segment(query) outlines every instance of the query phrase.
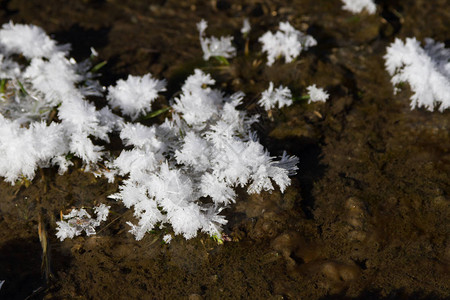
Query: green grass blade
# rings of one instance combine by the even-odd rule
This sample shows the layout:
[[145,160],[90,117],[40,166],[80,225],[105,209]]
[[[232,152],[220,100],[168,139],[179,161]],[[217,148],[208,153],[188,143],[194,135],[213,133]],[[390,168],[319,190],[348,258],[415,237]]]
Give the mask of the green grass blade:
[[221,56],[212,56],[217,60],[223,65],[229,66],[230,64],[229,62],[225,57]]
[[97,72],[107,64],[107,61],[103,61],[99,63],[93,67],[92,67],[91,71],[92,73],[96,73]]
[[150,113],[143,117],[143,119],[148,119],[153,118],[160,115],[161,114],[167,111],[172,107],[169,106],[164,108],[163,108]]

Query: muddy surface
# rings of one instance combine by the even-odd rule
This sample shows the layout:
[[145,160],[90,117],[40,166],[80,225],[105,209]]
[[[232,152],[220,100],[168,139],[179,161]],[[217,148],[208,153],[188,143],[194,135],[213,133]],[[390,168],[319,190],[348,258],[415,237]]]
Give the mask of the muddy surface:
[[[129,74],[142,75],[148,72],[169,82],[169,88],[159,105],[165,105],[195,67],[212,73],[220,88],[230,92],[240,90],[247,94],[245,109],[256,112],[255,102],[270,81],[289,86],[296,95],[304,94],[306,86],[315,83],[332,94],[328,103],[309,104],[300,101],[290,107],[273,112],[273,120],[266,117],[257,129],[263,142],[275,156],[284,149],[300,158],[299,172],[286,192],[248,196],[243,193],[238,202],[225,212],[230,222],[225,229],[232,241],[219,245],[204,234],[187,241],[177,236],[169,245],[162,243],[163,232],[155,231],[137,243],[125,222],[133,219],[132,213],[107,198],[119,186],[83,172],[80,162],[62,177],[53,169],[40,170],[32,182],[13,186],[0,182],[0,280],[6,280],[0,292],[0,299],[371,299],[448,299],[450,295],[450,112],[429,112],[422,109],[411,111],[409,105],[410,90],[407,85],[395,96],[382,60],[386,48],[395,38],[416,37],[419,41],[429,36],[450,46],[450,4],[448,0],[420,1],[377,1],[377,15],[353,14],[341,10],[341,1],[179,1],[83,0],[61,1],[12,0],[1,2],[0,20],[39,25],[60,42],[72,44],[72,55],[78,59],[89,57],[91,45],[107,63],[101,81],[106,86]],[[257,38],[268,30],[274,31],[279,21],[287,20],[295,27],[314,36],[319,44],[288,65],[279,60],[271,67],[266,67]],[[55,238],[56,220],[71,207],[92,207],[98,203],[112,204],[112,214],[97,236],[60,241]],[[195,24],[202,18],[209,21],[208,35],[234,35],[239,54],[227,68],[213,61],[203,62]],[[50,270],[46,272],[38,230],[39,222],[44,225],[49,243],[47,254]],[[249,55],[244,54],[245,40],[239,35],[243,18],[249,18],[253,28],[249,38]],[[97,106],[105,105],[105,99],[95,99]]]

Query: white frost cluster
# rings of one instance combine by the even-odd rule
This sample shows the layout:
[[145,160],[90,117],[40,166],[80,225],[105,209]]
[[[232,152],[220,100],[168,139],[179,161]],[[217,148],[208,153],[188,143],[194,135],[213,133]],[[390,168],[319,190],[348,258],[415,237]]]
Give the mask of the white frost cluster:
[[425,46],[423,49],[415,38],[407,38],[405,42],[397,38],[387,49],[386,55],[384,56],[386,69],[392,77],[391,82],[395,86],[403,82],[408,82],[413,92],[411,98],[411,109],[422,106],[431,111],[438,107],[441,112],[450,107],[450,49],[447,49],[443,43],[435,42],[432,38],[425,39]]
[[285,57],[285,62],[288,63],[293,61],[293,59],[300,55],[301,51],[304,49],[306,50],[310,47],[314,46],[318,43],[312,36],[302,33],[291,26],[289,22],[279,22],[279,30],[274,34],[269,31],[259,38],[259,42],[263,44],[262,50],[267,53],[267,65],[271,66],[278,57],[283,56]]
[[199,32],[199,37],[201,46],[203,53],[203,59],[208,61],[210,57],[220,56],[226,58],[233,58],[236,54],[236,50],[232,43],[233,37],[229,36],[223,36],[219,38],[213,36],[209,38],[204,35],[208,25],[206,21],[202,19],[198,24],[197,22],[197,28]]
[[257,121],[257,117],[248,117],[245,112],[236,109],[245,95],[241,92],[228,96],[210,87],[215,82],[210,76],[196,69],[194,74],[187,78],[182,88],[182,94],[174,100],[172,120],[167,119],[163,124],[149,127],[138,124],[126,124],[122,130],[120,136],[126,145],[131,146],[131,150],[125,150],[110,164],[120,175],[129,175],[120,187],[120,192],[110,197],[122,201],[126,207],[134,207],[134,214],[138,220],[138,224],[131,224],[131,231],[139,241],[145,234],[156,226],[171,224],[175,234],[181,234],[187,239],[194,237],[199,230],[212,235],[219,234],[222,226],[228,221],[219,213],[231,203],[235,201],[236,195],[234,188],[238,186],[246,187],[249,193],[274,190],[273,181],[283,190],[290,184],[289,175],[296,173],[298,158],[285,155],[277,162],[257,140],[255,134],[250,132],[250,125]]
[[245,18],[243,22],[243,25],[241,29],[241,32],[244,37],[248,36],[248,34],[249,34],[251,30],[251,26],[248,18]]
[[270,82],[268,89],[262,92],[261,98],[258,102],[259,105],[263,106],[266,111],[270,110],[277,106],[281,108],[285,106],[290,106],[292,103],[292,94],[288,87],[283,87],[281,84],[278,88],[274,89],[273,82]]
[[151,74],[147,74],[143,76],[135,76],[129,75],[127,80],[119,80],[115,86],[110,86],[108,89],[108,94],[107,98],[111,106],[114,107],[118,106],[121,110],[123,114],[130,116],[134,121],[139,115],[147,113],[152,109],[151,104],[158,96],[158,92],[165,91],[166,82],[163,80],[159,80],[152,78]]
[[326,91],[321,88],[317,88],[315,84],[308,86],[307,89],[309,97],[308,103],[315,102],[327,102],[325,101],[329,98],[329,94]]
[[50,164],[58,164],[62,167],[68,163],[63,156],[67,153],[67,139],[64,134],[64,129],[54,123],[48,126],[43,122],[34,122],[27,128],[21,127],[19,123],[6,119],[0,114],[0,174],[12,183],[20,176],[32,179],[38,166],[44,167]]
[[55,41],[48,36],[42,28],[36,26],[30,25],[14,24],[11,22],[4,25],[0,33],[0,39],[4,45],[6,45],[4,50],[7,55],[21,53],[28,58],[35,58],[46,57],[48,58],[55,54],[67,51],[70,47],[68,45],[58,46]]
[[355,13],[361,13],[364,9],[370,14],[374,14],[376,11],[376,6],[373,0],[341,0],[344,2],[344,6],[342,8],[348,11]]
[[172,240],[173,238],[171,234],[167,234],[163,236],[163,241],[167,244],[169,244]]
[[87,236],[96,234],[95,228],[99,226],[102,221],[106,221],[109,214],[110,207],[103,204],[101,204],[93,209],[97,216],[94,220],[91,216],[85,209],[74,209],[68,214],[63,216],[63,220],[57,222],[57,231],[56,236],[62,241],[67,238],[73,238],[80,235],[85,232]]
[[[132,232],[138,240],[155,227],[171,226],[175,234],[181,234],[187,239],[194,237],[200,230],[212,236],[221,234],[221,227],[228,222],[221,212],[237,199],[236,187],[246,188],[249,194],[275,190],[274,183],[283,192],[291,181],[289,176],[296,173],[298,158],[284,154],[277,160],[260,144],[251,127],[259,118],[237,109],[245,95],[240,91],[229,96],[212,87],[215,83],[210,75],[197,70],[185,80],[180,93],[172,100],[171,115],[164,123],[148,126],[133,122],[126,122],[107,106],[100,110],[87,100],[88,95],[103,96],[103,91],[92,73],[90,61],[79,63],[68,56],[69,46],[59,46],[37,26],[4,24],[0,32],[0,175],[13,184],[21,176],[32,180],[38,167],[58,166],[63,173],[72,164],[67,154],[72,154],[82,159],[87,169],[105,175],[112,182],[116,175],[124,176],[119,192],[109,197],[119,200],[128,208],[133,208],[137,224],[129,223]],[[143,76],[130,76],[108,89],[107,99],[110,105],[119,109],[133,120],[151,110],[152,103],[165,88],[165,82],[147,74]],[[80,235],[84,232],[88,235],[95,234],[95,228],[108,217],[109,206],[101,205],[93,210],[98,215],[94,218],[84,209],[74,209],[57,223],[57,237],[62,240]],[[217,56],[230,57],[235,55],[231,37],[205,38],[206,22],[202,20],[198,25],[204,57]],[[292,104],[291,90],[281,86],[275,90],[271,82],[268,90],[263,93],[260,103],[267,109]],[[108,134],[114,130],[119,133],[126,148],[116,157],[104,152],[103,147],[94,144],[95,140],[109,141]],[[304,43],[303,47],[308,47],[314,40],[296,31],[286,22],[279,26],[288,36],[287,40]],[[102,161],[108,170],[100,172],[96,165]],[[165,235],[164,241],[169,244],[171,236]]]
[[[109,124],[104,124],[111,112],[106,108],[98,112],[94,105],[86,100],[86,95],[101,95],[98,84],[89,71],[90,67],[89,62],[78,64],[72,59],[67,57],[68,46],[58,46],[41,28],[31,25],[16,25],[11,22],[0,28],[0,79],[3,87],[0,97],[0,176],[13,183],[20,177],[33,178],[37,167],[45,167],[58,164],[62,173],[72,163],[64,158],[70,152],[81,158],[87,165],[97,162],[102,154],[102,148],[93,144],[90,136],[108,141],[108,134],[112,129]],[[60,122],[46,123],[52,111],[56,112]],[[21,54],[28,62],[19,63],[13,58]]]

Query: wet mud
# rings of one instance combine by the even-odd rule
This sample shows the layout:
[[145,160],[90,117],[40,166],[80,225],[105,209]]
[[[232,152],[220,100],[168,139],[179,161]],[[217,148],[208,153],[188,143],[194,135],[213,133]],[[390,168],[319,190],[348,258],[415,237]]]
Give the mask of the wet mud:
[[[449,46],[450,12],[448,1],[377,1],[377,14],[352,14],[342,10],[340,1],[225,1],[156,1],[78,0],[51,3],[31,0],[1,1],[0,21],[34,24],[42,27],[61,43],[72,43],[72,56],[80,60],[90,56],[90,46],[108,63],[102,71],[101,84],[110,85],[129,74],[142,75],[148,72],[168,80],[168,90],[157,105],[166,106],[195,67],[211,73],[221,89],[230,92],[241,90],[248,94],[243,108],[262,115],[262,122],[256,128],[263,143],[273,155],[280,155],[283,150],[300,157],[299,171],[287,191],[248,196],[243,190],[236,204],[224,211],[229,221],[225,229],[229,240],[220,245],[204,234],[188,241],[176,236],[170,244],[162,243],[163,229],[149,233],[140,241],[135,241],[125,221],[133,221],[133,213],[106,197],[117,191],[118,185],[84,172],[80,161],[61,177],[54,168],[40,170],[33,181],[13,185],[0,181],[0,280],[6,280],[0,292],[0,299],[446,299],[450,296],[450,112],[430,112],[423,109],[410,110],[408,84],[395,96],[383,59],[387,46],[396,38],[416,37],[420,41],[429,36]],[[279,60],[271,67],[266,66],[257,38],[268,30],[274,31],[279,21],[288,21],[295,27],[313,36],[319,43],[288,65]],[[95,237],[83,236],[61,242],[55,236],[56,220],[71,207],[92,207],[99,203],[111,204],[111,216]],[[287,86],[297,95],[304,94],[307,86],[316,83],[331,94],[329,102],[310,104],[300,100],[290,107],[275,111],[270,118],[254,104],[270,81]],[[195,24],[203,18],[209,22],[208,35],[234,35],[238,55],[225,68],[214,61],[203,62]],[[249,18],[252,25],[247,56],[244,52],[246,42],[240,35],[243,18]],[[49,242],[44,256],[39,237],[39,223]],[[92,99],[100,107],[106,104],[105,99]],[[119,144],[111,146],[113,151],[121,150]]]

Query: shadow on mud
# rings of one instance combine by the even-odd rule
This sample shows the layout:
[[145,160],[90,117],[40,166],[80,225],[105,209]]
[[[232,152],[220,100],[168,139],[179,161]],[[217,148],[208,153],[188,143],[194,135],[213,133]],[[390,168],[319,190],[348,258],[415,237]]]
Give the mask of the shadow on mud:
[[5,281],[0,292],[0,299],[24,299],[32,294],[34,290],[38,289],[45,283],[41,276],[41,257],[42,251],[38,239],[20,239],[14,239],[3,245],[3,246],[0,250],[0,279]]

